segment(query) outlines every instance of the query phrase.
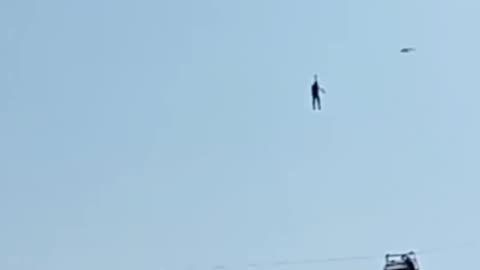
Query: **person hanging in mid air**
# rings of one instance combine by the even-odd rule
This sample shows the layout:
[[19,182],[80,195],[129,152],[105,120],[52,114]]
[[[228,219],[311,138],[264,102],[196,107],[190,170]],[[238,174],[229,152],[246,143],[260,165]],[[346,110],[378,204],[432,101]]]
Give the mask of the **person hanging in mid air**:
[[315,110],[317,105],[318,110],[321,110],[321,102],[319,92],[320,91],[325,94],[326,93],[324,89],[320,87],[319,86],[317,80],[317,75],[313,75],[315,80],[311,88],[312,94],[312,104],[313,110]]

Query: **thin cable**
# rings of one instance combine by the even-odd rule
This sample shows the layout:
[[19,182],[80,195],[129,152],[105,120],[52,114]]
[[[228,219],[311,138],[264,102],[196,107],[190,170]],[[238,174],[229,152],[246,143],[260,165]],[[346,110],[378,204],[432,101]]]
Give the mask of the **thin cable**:
[[[247,265],[247,268],[252,269],[263,268],[282,267],[298,265],[323,264],[337,262],[355,261],[366,260],[375,260],[381,258],[378,256],[348,256],[344,257],[334,257],[319,259],[290,260],[277,261],[268,263],[252,263]],[[225,270],[233,268],[225,265],[217,265],[211,269],[218,270]]]
[[320,264],[334,262],[354,261],[363,260],[371,260],[376,259],[379,257],[377,256],[351,256],[349,257],[334,257],[322,259],[312,259],[292,261],[282,261],[271,264],[273,266],[298,265],[313,264]]
[[[356,261],[360,261],[379,260],[385,258],[384,256],[372,255],[374,256],[354,256],[334,257],[318,259],[291,260],[286,260],[267,263],[255,263],[247,264],[244,268],[251,269],[264,268],[281,267],[285,267],[299,265],[324,264],[340,262]],[[450,252],[454,250],[470,248],[476,247],[478,245],[474,242],[467,242],[462,244],[453,246],[424,249],[416,251],[412,251],[417,255],[426,255],[439,253]],[[217,270],[226,270],[231,269],[236,267],[231,267],[224,265],[217,265],[211,268]]]

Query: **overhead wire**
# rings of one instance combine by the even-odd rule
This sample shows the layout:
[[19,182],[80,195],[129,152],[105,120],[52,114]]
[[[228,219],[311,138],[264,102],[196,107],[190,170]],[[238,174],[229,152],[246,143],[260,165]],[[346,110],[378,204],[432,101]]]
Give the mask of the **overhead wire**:
[[[368,255],[364,256],[350,256],[334,257],[313,259],[293,260],[289,260],[275,261],[267,263],[253,263],[247,264],[241,267],[232,267],[227,265],[223,265],[219,264],[210,269],[217,270],[229,270],[235,268],[257,269],[264,268],[268,268],[283,267],[303,265],[321,264],[325,264],[338,262],[361,261],[366,261],[377,260],[385,258],[385,256],[373,255]],[[427,255],[431,254],[449,252],[460,249],[472,248],[477,246],[475,242],[468,242],[453,246],[441,247],[418,250],[412,250],[415,254],[420,255]],[[404,253],[411,252],[409,251]]]

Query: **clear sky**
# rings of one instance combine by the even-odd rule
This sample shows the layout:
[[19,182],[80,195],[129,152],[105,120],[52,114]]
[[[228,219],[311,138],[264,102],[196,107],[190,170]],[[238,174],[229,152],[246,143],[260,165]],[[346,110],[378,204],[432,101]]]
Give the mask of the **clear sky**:
[[[8,0],[0,2],[0,270],[86,270],[115,269],[212,270],[213,265],[231,265],[230,269],[243,270],[248,263],[361,255],[378,255],[379,260],[276,268],[280,270],[333,269],[382,270],[384,253],[445,247],[479,239],[480,174],[479,81],[480,40],[478,33],[480,2],[476,0],[436,1],[331,0],[266,1],[188,0],[94,0],[72,1],[50,0]],[[419,257],[424,270],[475,269],[478,248]],[[327,93],[322,99],[324,110],[312,112],[309,89],[315,72]],[[404,45],[418,48],[414,54],[399,54]]]

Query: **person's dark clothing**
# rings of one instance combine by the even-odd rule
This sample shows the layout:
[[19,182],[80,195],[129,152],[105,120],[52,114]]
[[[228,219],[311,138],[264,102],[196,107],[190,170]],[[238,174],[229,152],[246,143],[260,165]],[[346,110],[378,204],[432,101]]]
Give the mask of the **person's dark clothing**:
[[311,88],[312,92],[312,102],[313,110],[315,110],[316,106],[316,104],[319,110],[321,109],[321,105],[319,93],[320,87],[319,87],[317,82],[315,81]]

